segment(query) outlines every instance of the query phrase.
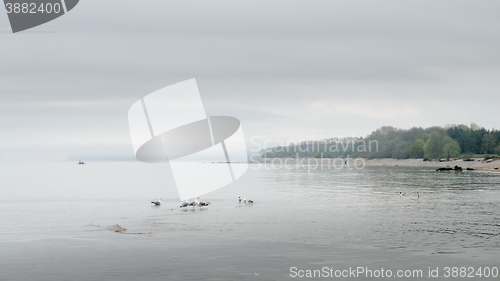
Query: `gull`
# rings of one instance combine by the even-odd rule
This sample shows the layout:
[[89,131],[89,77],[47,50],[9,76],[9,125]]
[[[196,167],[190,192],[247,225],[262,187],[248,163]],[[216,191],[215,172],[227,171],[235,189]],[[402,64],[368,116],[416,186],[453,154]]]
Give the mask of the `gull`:
[[201,202],[197,199],[200,199],[200,197],[197,197],[196,202],[196,206],[199,206],[201,210],[201,207],[210,205],[212,203],[208,202]]
[[210,202],[199,202],[199,204],[200,208],[204,206],[207,206],[211,204]]
[[239,203],[241,203],[242,199],[241,201],[241,197],[239,197]]
[[245,197],[244,198],[243,202],[246,203],[247,201]]
[[158,206],[159,205],[161,205],[161,201],[162,197],[161,197],[156,201],[152,201],[151,203]]
[[250,200],[247,200],[248,203],[253,203],[255,201],[248,199]]
[[196,206],[197,202],[195,201],[191,201],[193,202],[189,202],[188,206],[192,206],[194,208]]
[[212,203],[210,202],[199,202],[199,206],[201,210],[201,207],[207,207]]
[[185,208],[186,208],[186,210],[189,204],[188,199],[187,197],[186,200],[187,201],[182,202],[180,206],[178,207],[182,208],[180,207]]

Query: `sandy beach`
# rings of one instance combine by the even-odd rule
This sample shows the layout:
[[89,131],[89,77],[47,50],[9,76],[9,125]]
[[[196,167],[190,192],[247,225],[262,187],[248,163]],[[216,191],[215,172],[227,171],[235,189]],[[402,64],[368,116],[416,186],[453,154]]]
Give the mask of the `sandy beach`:
[[423,161],[423,159],[400,159],[402,160],[394,159],[387,158],[385,159],[376,159],[366,160],[366,166],[395,166],[420,167],[435,167],[437,168],[450,166],[449,167],[461,166],[464,169],[468,168],[472,168],[479,171],[487,171],[498,172],[499,170],[494,169],[500,167],[500,161],[494,161],[490,162],[482,161],[482,158],[477,158],[472,161],[464,161],[461,159],[442,162],[436,161]]
[[[441,162],[433,160],[434,161],[423,161],[423,159],[400,159],[384,158],[382,159],[363,159],[365,163],[365,166],[391,166],[414,167],[430,167],[435,168],[446,167],[448,166],[453,168],[456,164],[464,169],[471,168],[477,171],[488,172],[500,172],[500,160],[489,162],[483,161],[483,158],[474,158],[474,161],[464,161],[460,159]],[[297,159],[293,158],[271,158],[269,159],[260,159],[257,161],[263,164],[266,160],[276,164],[280,162],[285,163],[285,161],[290,164],[296,163]],[[323,161],[323,164],[333,163],[334,159],[327,159],[309,158],[309,160],[306,158],[301,162],[305,164],[309,161],[316,164],[316,161]],[[342,161],[347,160],[349,165],[354,165],[355,159],[343,159]],[[337,159],[335,163],[339,164],[341,160]],[[359,159],[356,165],[360,165]],[[299,162],[303,159],[298,159]],[[274,159],[281,159],[279,160],[273,160]]]

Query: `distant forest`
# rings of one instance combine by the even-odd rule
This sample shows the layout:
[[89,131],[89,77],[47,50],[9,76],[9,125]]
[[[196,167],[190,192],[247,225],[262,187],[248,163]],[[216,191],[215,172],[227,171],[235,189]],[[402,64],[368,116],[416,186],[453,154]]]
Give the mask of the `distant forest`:
[[463,157],[470,158],[477,154],[500,154],[500,130],[488,130],[472,122],[471,126],[463,125],[450,125],[442,127],[419,128],[415,127],[407,130],[386,126],[380,128],[373,132],[365,138],[345,138],[341,139],[335,138],[325,140],[305,142],[276,147],[263,151],[262,158],[289,157],[304,157],[327,158],[341,157],[386,158],[406,159],[411,158],[446,159]]

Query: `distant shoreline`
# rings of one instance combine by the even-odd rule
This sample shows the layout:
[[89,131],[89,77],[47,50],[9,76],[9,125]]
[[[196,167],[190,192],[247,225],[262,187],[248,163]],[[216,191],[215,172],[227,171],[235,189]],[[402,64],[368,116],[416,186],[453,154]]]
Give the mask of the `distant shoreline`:
[[[456,164],[464,169],[471,168],[478,171],[499,172],[500,170],[496,170],[493,168],[500,168],[500,161],[494,161],[487,163],[480,158],[475,158],[474,161],[452,160],[444,162],[434,161],[423,161],[423,159],[395,159],[391,158],[369,159],[361,158],[365,161],[365,166],[391,166],[414,167],[422,167],[437,168],[449,166],[453,168]],[[280,159],[283,163],[286,159],[291,166],[298,161],[303,161],[302,164],[307,164],[308,160],[314,163],[321,163],[321,158],[316,158],[262,158],[255,161],[263,164],[266,160],[272,163],[273,159]],[[347,160],[349,165],[354,165],[355,159],[351,158],[349,159],[342,159],[342,161]],[[333,159],[323,159],[323,164],[333,163]],[[340,163],[339,159],[336,163]],[[358,166],[361,163],[357,162]]]

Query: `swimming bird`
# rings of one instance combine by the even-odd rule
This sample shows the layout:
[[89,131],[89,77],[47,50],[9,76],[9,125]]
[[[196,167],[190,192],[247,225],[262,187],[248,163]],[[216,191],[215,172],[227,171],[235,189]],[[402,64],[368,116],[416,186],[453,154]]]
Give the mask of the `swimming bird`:
[[247,201],[245,197],[244,198],[243,202],[246,203]]
[[241,197],[239,197],[239,203],[241,203],[242,199],[241,201]]
[[420,196],[418,191],[417,194],[417,198],[421,197]]
[[182,202],[180,206],[178,207],[182,208],[180,207],[185,208],[186,208],[186,210],[189,204],[188,199],[187,197],[186,200],[187,201]]
[[161,197],[156,201],[150,202],[153,204],[159,206],[157,205],[161,205],[161,201],[162,197]]
[[247,202],[249,203],[253,203],[254,201],[249,199]]
[[201,210],[201,207],[207,206],[211,204],[210,202],[201,202],[199,201],[200,197],[197,197],[195,201],[195,206],[199,206]]
[[406,193],[404,193],[400,192],[399,195],[402,196],[406,195]]
[[201,207],[206,207],[210,205],[212,203],[208,202],[199,202],[198,205],[201,209]]

